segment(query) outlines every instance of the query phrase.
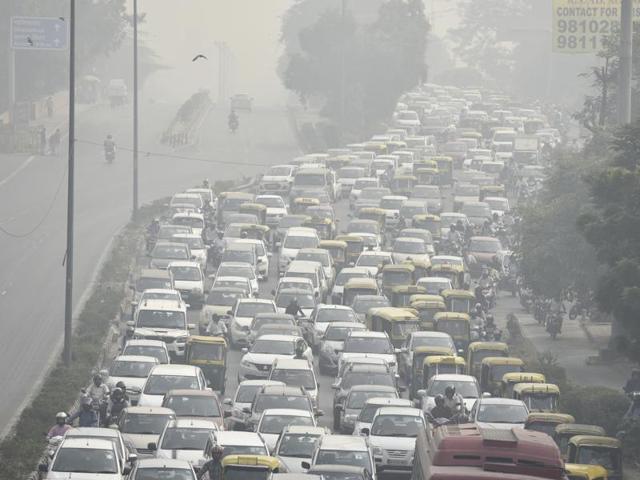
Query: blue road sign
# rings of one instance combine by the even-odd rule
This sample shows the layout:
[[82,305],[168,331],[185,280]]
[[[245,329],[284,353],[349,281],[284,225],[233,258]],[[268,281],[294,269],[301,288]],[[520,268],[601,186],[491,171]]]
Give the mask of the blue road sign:
[[50,17],[17,17],[11,17],[11,48],[15,49],[38,50],[66,50],[68,43],[68,25],[64,18]]

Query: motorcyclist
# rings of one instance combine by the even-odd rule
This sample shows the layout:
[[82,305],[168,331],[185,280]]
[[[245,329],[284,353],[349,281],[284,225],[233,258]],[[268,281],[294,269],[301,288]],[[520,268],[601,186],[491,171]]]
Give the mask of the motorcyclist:
[[487,340],[492,341],[498,341],[501,336],[501,332],[500,331],[495,324],[493,315],[487,315],[485,325],[485,333]]
[[491,288],[493,283],[493,280],[490,275],[489,272],[488,268],[484,267],[483,266],[481,276],[478,281],[478,285],[483,289]]
[[445,389],[444,402],[444,406],[448,407],[452,412],[452,414],[464,413],[465,411],[464,402],[463,398],[460,394],[456,393],[456,389],[454,385],[448,385]]
[[484,221],[482,228],[482,235],[488,236],[492,236],[493,232],[493,227],[491,221],[488,219]]
[[455,224],[451,224],[449,227],[448,238],[449,243],[452,245],[457,245],[460,240],[460,237]]
[[238,128],[239,124],[238,115],[237,117],[236,111],[232,109],[228,117],[228,125],[230,130],[234,131]]
[[111,134],[108,134],[105,140],[104,141],[104,148],[106,153],[110,153],[114,151],[116,146],[115,142]]
[[227,333],[227,329],[225,323],[220,321],[221,320],[220,316],[214,313],[211,317],[211,320],[206,330],[206,333],[211,336],[219,336],[226,337]]
[[430,412],[429,412],[431,416],[435,419],[442,418],[446,418],[448,419],[452,417],[453,411],[449,407],[445,405],[445,397],[441,394],[435,395],[435,406],[431,408]]
[[147,227],[147,249],[150,250],[154,246],[158,236],[160,228],[160,222],[158,218],[154,218],[151,222]]
[[214,445],[211,449],[211,459],[204,463],[199,472],[197,478],[198,480],[202,480],[206,476],[206,480],[222,480],[222,467],[221,463],[224,453],[224,448],[218,445]]
[[206,188],[206,189],[210,188],[210,184],[208,179],[206,177],[203,181],[202,186],[202,188]]
[[640,392],[640,369],[634,369],[631,374],[631,376],[623,388],[624,392],[627,394],[631,394],[635,392]]
[[73,427],[66,422],[69,417],[65,412],[58,412],[56,415],[56,424],[50,428],[47,434],[47,438],[50,439],[55,437],[64,436],[67,431]]
[[111,393],[109,403],[108,416],[104,425],[117,424],[119,420],[123,410],[129,406],[129,403],[125,397],[124,391],[119,388],[114,388],[113,392]]
[[471,319],[474,324],[481,328],[484,326],[486,319],[484,311],[481,303],[476,303],[474,308],[471,314]]
[[128,402],[130,401],[127,391],[125,383],[121,380],[116,383],[115,388],[118,388],[123,391],[124,397]]
[[109,387],[104,383],[101,375],[99,374],[94,375],[92,385],[88,388],[87,394],[90,398],[94,407],[99,409],[101,418],[105,418],[109,397]]
[[80,407],[77,411],[68,418],[68,423],[71,424],[78,418],[80,428],[81,427],[98,427],[98,414],[92,407],[92,400],[90,396],[86,395],[81,398]]
[[298,359],[306,359],[305,355],[304,355],[306,350],[306,346],[303,339],[299,338],[296,342],[295,347],[295,358]]
[[301,308],[298,303],[297,297],[293,297],[287,306],[285,310],[285,313],[291,315],[295,317],[300,316],[298,315],[303,316],[304,314]]
[[208,250],[208,260],[213,266],[218,265],[224,248],[224,243],[223,238],[224,232],[220,231],[217,234]]

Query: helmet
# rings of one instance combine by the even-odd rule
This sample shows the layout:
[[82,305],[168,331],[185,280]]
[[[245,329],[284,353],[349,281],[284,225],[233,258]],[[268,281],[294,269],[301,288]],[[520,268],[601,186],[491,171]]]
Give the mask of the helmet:
[[452,397],[456,392],[455,386],[453,385],[448,385],[445,389],[445,395],[448,397]]
[[437,406],[441,406],[444,405],[444,400],[445,402],[444,396],[441,394],[437,394],[434,399],[435,403]]
[[67,413],[63,412],[58,412],[56,415],[56,421],[62,421],[63,423],[66,422],[66,421],[68,417]]
[[102,378],[99,374],[95,374],[93,378],[93,382],[99,385],[100,384],[101,384],[103,379]]
[[454,231],[456,230],[456,226],[455,224],[451,224],[449,228],[450,228],[450,230]]
[[81,400],[81,405],[84,406],[91,406],[92,402],[92,401],[91,397],[87,396],[83,396]]
[[112,393],[112,396],[116,398],[122,398],[124,397],[124,393],[122,389],[118,388],[115,388]]
[[124,392],[126,392],[126,387],[124,382],[122,381],[120,381],[116,383],[116,388],[118,388],[122,390]]
[[224,448],[222,446],[218,445],[214,445],[211,449],[211,456],[214,457],[220,457],[222,456],[224,452]]
[[480,303],[476,303],[474,308],[477,310],[482,309],[482,305]]

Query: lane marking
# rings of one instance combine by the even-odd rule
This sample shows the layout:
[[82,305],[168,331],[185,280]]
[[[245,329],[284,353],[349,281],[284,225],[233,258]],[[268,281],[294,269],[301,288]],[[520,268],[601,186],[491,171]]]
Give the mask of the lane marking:
[[35,155],[31,155],[33,156],[28,157],[25,161],[6,177],[2,180],[0,182],[0,186],[4,185],[12,179],[23,170],[35,159]]

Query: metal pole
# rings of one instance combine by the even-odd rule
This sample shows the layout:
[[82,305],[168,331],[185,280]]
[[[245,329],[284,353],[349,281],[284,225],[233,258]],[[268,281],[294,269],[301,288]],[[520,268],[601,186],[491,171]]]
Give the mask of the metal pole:
[[72,336],[73,263],[74,257],[73,249],[74,243],[74,175],[75,133],[75,12],[75,0],[70,0],[70,20],[69,27],[70,31],[69,68],[69,98],[68,157],[68,187],[67,210],[67,244],[66,248],[65,305],[64,344],[63,356],[65,365],[70,367],[72,360],[71,340]]
[[632,41],[633,29],[632,6],[632,0],[622,0],[621,17],[621,28],[620,59],[620,80],[619,87],[620,93],[619,97],[618,120],[618,124],[628,124],[631,120],[631,88],[632,66]]
[[137,0],[133,0],[133,50],[133,100],[133,202],[132,217],[135,218],[138,212],[138,123],[138,47],[138,17]]
[[345,53],[346,33],[346,10],[347,6],[346,4],[347,0],[342,0],[341,5],[341,39],[342,47],[340,51],[340,125],[341,134],[344,135],[346,108],[346,71],[345,73],[346,65]]
[[16,99],[16,67],[15,52],[14,48],[10,47],[9,52],[9,109],[11,121],[13,124],[13,117],[14,107]]

